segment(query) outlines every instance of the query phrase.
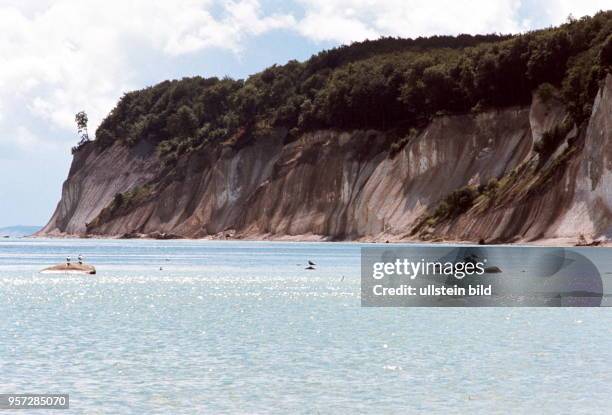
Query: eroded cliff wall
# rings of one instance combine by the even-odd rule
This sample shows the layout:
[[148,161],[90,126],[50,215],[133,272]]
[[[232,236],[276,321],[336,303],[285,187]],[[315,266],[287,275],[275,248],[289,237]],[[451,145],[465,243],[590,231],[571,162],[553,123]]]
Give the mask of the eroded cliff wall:
[[84,235],[86,231],[86,224],[96,217],[104,207],[108,205],[116,194],[125,192],[154,178],[158,165],[153,147],[144,142],[133,148],[129,148],[118,143],[101,152],[95,145],[88,145],[75,154],[69,173],[68,179],[63,183],[61,199],[52,217],[48,223],[38,234],[42,235],[56,236],[65,235]]
[[[544,133],[563,122],[566,116],[561,104],[555,101],[544,103],[535,98],[530,107],[518,107],[472,115],[446,116],[436,118],[425,128],[393,146],[387,134],[376,131],[341,132],[328,130],[305,134],[288,143],[286,131],[277,130],[239,147],[225,146],[193,154],[181,160],[174,174],[165,178],[154,148],[142,144],[132,149],[119,144],[102,151],[91,145],[77,153],[56,211],[41,234],[109,235],[166,233],[189,237],[224,235],[249,238],[278,237],[345,239],[448,239],[501,241],[530,240],[553,237],[610,236],[612,214],[612,146],[611,142],[612,78],[608,77],[594,104],[592,116],[587,125],[573,128],[553,155],[543,162],[532,148]],[[453,191],[469,186],[482,188],[493,180],[500,183],[500,188],[493,193],[480,194],[469,209],[453,217],[433,218],[432,213],[438,204]],[[154,189],[148,197],[114,215],[100,215],[103,209],[111,205],[114,195],[151,183]]]
[[[446,239],[475,241],[483,239],[489,242],[511,242],[547,239],[609,239],[612,234],[612,124],[612,76],[608,76],[594,102],[592,114],[586,125],[572,128],[565,136],[552,155],[543,160],[541,155],[532,153],[518,169],[502,179],[494,194],[487,194],[478,198],[471,209],[451,220],[443,220],[429,228],[425,236]],[[531,128],[535,143],[542,139],[542,133],[560,125],[567,117],[560,104],[554,102],[545,104],[535,99],[531,107]]]

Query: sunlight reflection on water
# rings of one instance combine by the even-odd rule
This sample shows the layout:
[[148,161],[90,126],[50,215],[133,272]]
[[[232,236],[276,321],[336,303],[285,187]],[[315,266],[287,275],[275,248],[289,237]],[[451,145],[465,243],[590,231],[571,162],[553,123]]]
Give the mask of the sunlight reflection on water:
[[[542,412],[593,413],[611,405],[612,314],[606,309],[368,309],[360,307],[359,252],[358,244],[245,242],[65,240],[12,240],[0,242],[0,364],[0,392],[45,392],[70,393],[71,413],[222,413],[227,412],[268,413],[400,413],[420,411],[447,413],[472,411],[527,413],[536,406]],[[98,267],[97,276],[38,275],[40,268],[79,254]],[[304,270],[308,258],[317,262],[316,271]]]

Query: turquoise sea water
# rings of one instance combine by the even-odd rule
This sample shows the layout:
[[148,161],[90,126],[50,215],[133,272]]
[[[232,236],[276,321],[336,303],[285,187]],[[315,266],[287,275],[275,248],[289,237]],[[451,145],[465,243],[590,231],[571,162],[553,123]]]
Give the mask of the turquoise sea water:
[[[523,413],[608,413],[612,407],[612,309],[514,308],[360,308],[360,244],[184,241],[0,239],[0,393],[70,393],[70,413],[283,413]],[[97,276],[39,275],[39,269],[80,253],[98,268]],[[316,271],[304,270],[308,258],[317,263]]]

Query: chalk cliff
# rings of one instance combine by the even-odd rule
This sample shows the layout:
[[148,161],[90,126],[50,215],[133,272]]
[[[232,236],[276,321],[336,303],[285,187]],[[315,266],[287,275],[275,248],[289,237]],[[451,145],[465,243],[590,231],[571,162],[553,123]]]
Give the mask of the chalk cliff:
[[573,243],[612,238],[612,11],[602,11],[591,17],[569,20],[560,26],[515,35],[437,36],[413,39],[386,38],[360,42],[320,52],[304,62],[293,61],[270,67],[245,79],[191,77],[167,81],[125,94],[99,125],[93,142],[86,140],[73,149],[74,159],[55,213],[39,235],[187,238],[276,238],[346,240],[450,240],[494,243],[551,240]]
[[[104,150],[89,144],[76,153],[57,210],[40,235],[88,235],[165,234],[196,238],[210,236],[252,238],[318,238],[336,240],[368,240],[440,239],[505,242],[567,237],[608,238],[612,236],[612,78],[609,74],[597,95],[588,122],[565,129],[553,154],[544,155],[534,149],[545,133],[566,122],[567,114],[562,104],[553,98],[545,103],[535,96],[530,106],[520,106],[466,115],[438,116],[420,130],[414,130],[398,144],[390,145],[387,133],[375,130],[342,131],[326,129],[305,133],[290,141],[284,128],[269,128],[264,139],[246,139],[239,145],[215,145],[181,159],[171,174],[164,170],[154,147],[143,142],[132,147],[116,142]],[[459,209],[453,209],[451,195],[468,193]],[[133,196],[129,202],[116,207],[115,196],[121,194]]]
[[[585,125],[574,127],[568,132],[563,134],[554,153],[547,159],[531,151],[518,168],[506,174],[491,191],[485,190],[482,195],[478,195],[469,209],[453,219],[436,222],[435,217],[427,217],[432,223],[424,233],[422,229],[419,235],[457,240],[484,240],[492,242],[506,242],[569,238],[576,241],[583,236],[588,240],[600,239],[607,240],[611,237],[612,215],[611,202],[612,178],[610,171],[612,164],[607,161],[612,155],[612,76],[608,76],[596,97],[591,117]],[[543,132],[551,130],[562,123],[567,117],[561,106],[544,104],[536,99],[532,105],[530,113],[531,136],[535,144],[542,139]]]

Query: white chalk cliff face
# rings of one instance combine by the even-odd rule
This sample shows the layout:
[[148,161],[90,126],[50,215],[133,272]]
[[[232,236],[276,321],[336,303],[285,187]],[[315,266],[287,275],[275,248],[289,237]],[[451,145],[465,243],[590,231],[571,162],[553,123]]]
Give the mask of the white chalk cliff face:
[[[612,237],[612,79],[610,75],[596,98],[588,125],[574,128],[549,161],[536,169],[538,158],[533,148],[544,132],[563,122],[566,115],[561,105],[554,101],[545,104],[535,99],[529,108],[515,107],[473,115],[444,116],[434,119],[427,127],[404,140],[401,147],[391,146],[389,136],[377,131],[320,131],[306,134],[286,144],[286,131],[277,130],[239,148],[218,146],[182,159],[173,175],[164,176],[154,148],[143,143],[131,149],[117,143],[103,151],[90,144],[76,154],[57,209],[41,235],[108,235],[167,233],[188,237],[220,235],[249,238],[284,237],[358,240],[445,239],[500,242],[584,235],[594,237]],[[459,188],[486,184],[497,178],[501,186],[495,197],[478,197],[471,208],[457,216],[422,225],[423,221],[447,195]],[[112,216],[99,214],[112,202],[113,196],[147,184],[156,188],[149,197]]]
[[154,149],[143,144],[132,149],[119,145],[115,145],[105,151],[100,152],[93,146],[86,146],[74,156],[68,179],[63,183],[62,196],[55,212],[47,225],[38,234],[56,236],[65,234],[82,235],[86,232],[86,224],[98,215],[103,208],[111,202],[115,194],[125,192],[136,186],[144,184],[153,178],[157,162]]
[[563,218],[555,235],[562,236],[569,236],[579,233],[612,240],[612,76],[608,76],[603,87],[595,98],[592,114],[586,132],[584,150],[579,169],[576,175],[574,196],[570,208]]

